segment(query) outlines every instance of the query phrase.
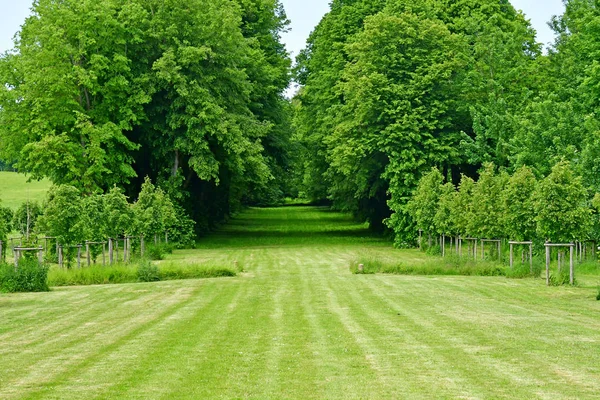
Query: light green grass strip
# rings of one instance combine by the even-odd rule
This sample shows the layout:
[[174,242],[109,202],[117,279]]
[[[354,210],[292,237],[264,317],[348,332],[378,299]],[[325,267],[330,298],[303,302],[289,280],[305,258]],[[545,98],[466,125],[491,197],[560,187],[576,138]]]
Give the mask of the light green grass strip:
[[249,210],[220,233],[201,242],[200,249],[180,252],[168,257],[163,263],[204,262],[219,265],[243,264],[245,272],[233,278],[61,288],[42,294],[0,295],[0,398],[5,399],[145,399],[149,398],[182,399],[373,399],[488,398],[595,399],[600,391],[600,302],[595,300],[596,288],[546,287],[542,279],[509,279],[502,277],[352,275],[348,265],[365,253],[407,262],[425,257],[413,250],[395,250],[343,216],[318,209],[285,207],[280,209]]
[[47,180],[27,182],[28,176],[14,172],[0,171],[0,198],[2,206],[8,206],[15,211],[20,205],[28,200],[41,202],[45,199],[47,191],[52,184]]

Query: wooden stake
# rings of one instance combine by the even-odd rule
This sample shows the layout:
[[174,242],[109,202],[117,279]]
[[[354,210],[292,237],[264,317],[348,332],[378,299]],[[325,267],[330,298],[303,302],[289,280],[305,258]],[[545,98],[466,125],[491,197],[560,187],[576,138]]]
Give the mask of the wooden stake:
[[529,247],[530,251],[529,254],[530,270],[530,274],[534,275],[533,274],[533,260],[532,258],[533,244],[530,244]]
[[445,257],[445,242],[446,242],[445,238],[445,234],[442,234],[441,238],[442,242],[442,256]]
[[77,267],[80,268],[81,268],[81,245],[78,245],[77,248]]
[[63,246],[59,246],[58,249],[58,262],[60,267],[62,268],[64,263],[63,262]]
[[546,246],[546,285],[549,286],[550,284],[550,247]]
[[509,244],[510,252],[510,259],[509,263],[510,265],[510,269],[513,269],[513,244],[511,243]]
[[574,285],[574,268],[573,251],[574,245],[570,246],[570,285]]
[[86,250],[87,266],[90,267],[91,263],[91,258],[89,242],[87,240],[86,242]]

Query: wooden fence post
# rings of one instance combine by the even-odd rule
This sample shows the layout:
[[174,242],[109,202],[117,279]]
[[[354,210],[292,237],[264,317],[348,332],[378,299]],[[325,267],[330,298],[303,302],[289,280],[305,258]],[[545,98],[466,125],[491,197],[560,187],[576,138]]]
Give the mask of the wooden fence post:
[[549,272],[550,264],[550,248],[547,244],[549,243],[547,241],[546,243],[546,248],[545,246],[546,252],[546,285],[549,286],[550,282],[550,270]]
[[4,241],[0,240],[0,261],[3,261],[4,259],[3,246],[3,242]]
[[533,243],[530,243],[529,246],[529,252],[530,270],[530,274],[534,275],[533,274],[533,260],[532,256],[533,250]]
[[570,251],[570,285],[573,285],[574,283],[574,268],[573,249],[574,245],[572,245],[569,247]]
[[513,269],[513,244],[511,243],[509,244],[510,252],[510,259],[509,263],[510,265],[510,269]]
[[61,245],[59,245],[57,255],[58,253],[58,259],[59,267],[63,268],[63,246]]
[[441,238],[442,242],[442,256],[445,257],[445,242],[446,242],[445,238],[445,234],[442,234]]
[[86,251],[87,265],[89,268],[91,265],[91,259],[90,248],[89,241],[86,241],[85,243],[86,247]]

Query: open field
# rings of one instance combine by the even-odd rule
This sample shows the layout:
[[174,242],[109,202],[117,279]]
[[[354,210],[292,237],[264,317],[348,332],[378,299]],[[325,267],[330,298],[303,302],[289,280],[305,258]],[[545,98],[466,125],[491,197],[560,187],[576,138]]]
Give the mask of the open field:
[[51,184],[48,180],[36,181],[27,182],[27,176],[13,172],[0,171],[0,198],[2,206],[7,206],[15,210],[24,202],[28,200],[42,202],[45,198],[48,190]]
[[516,280],[499,277],[352,275],[349,270],[350,262],[365,254],[396,257],[406,263],[425,263],[425,256],[415,250],[395,250],[342,215],[315,208],[287,207],[275,209],[252,209],[236,218],[221,232],[203,240],[198,249],[173,253],[163,263],[210,262],[225,265],[239,264],[245,270],[235,278],[58,288],[49,293],[0,295],[0,399],[32,398],[135,398],[371,399],[394,398],[513,398],[571,399],[597,398],[600,387],[600,302],[595,301],[596,287],[546,287],[541,279]]

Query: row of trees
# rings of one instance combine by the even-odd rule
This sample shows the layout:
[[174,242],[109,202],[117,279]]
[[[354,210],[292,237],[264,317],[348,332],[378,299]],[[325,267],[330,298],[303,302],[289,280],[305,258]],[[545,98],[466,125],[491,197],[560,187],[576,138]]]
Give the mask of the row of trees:
[[274,202],[290,191],[287,175],[292,161],[289,102],[282,97],[289,83],[291,61],[279,37],[288,22],[279,0],[39,0],[34,2],[31,15],[16,36],[14,49],[0,56],[0,159],[35,178],[48,177],[55,184],[72,186],[85,196],[108,192],[116,184],[130,197],[138,197],[146,175],[164,189],[196,222],[197,231],[208,230],[244,202]]
[[494,164],[486,163],[480,173],[478,182],[463,175],[458,187],[445,180],[441,172],[435,167],[423,176],[407,205],[407,210],[417,227],[428,235],[444,235],[493,239],[502,238],[520,241],[538,240],[556,242],[568,242],[600,239],[600,195],[590,196],[583,183],[582,178],[575,174],[569,162],[562,161],[553,166],[550,174],[538,181],[530,167],[522,166],[512,174],[505,172],[496,173]]
[[414,240],[415,225],[406,205],[421,176],[436,166],[456,183],[465,175],[476,179],[483,163],[490,162],[512,173],[527,164],[538,179],[547,176],[557,162],[565,158],[588,191],[600,192],[600,120],[598,116],[600,71],[596,64],[600,50],[600,8],[596,2],[585,0],[566,0],[566,13],[551,20],[557,40],[545,55],[527,19],[506,0],[333,0],[330,13],[325,16],[312,34],[307,47],[298,59],[297,78],[302,86],[294,101],[296,128],[305,148],[304,192],[314,199],[329,198],[337,208],[353,211],[359,217],[368,219],[374,228],[393,230],[398,245]]
[[194,244],[194,222],[188,218],[181,208],[174,204],[166,193],[152,184],[147,177],[136,202],[129,203],[126,195],[116,186],[103,195],[93,195],[81,197],[78,189],[68,185],[53,186],[50,190],[45,204],[41,207],[35,202],[23,204],[12,216],[9,209],[2,208],[4,217],[0,219],[0,240],[5,240],[11,229],[18,229],[23,236],[28,236],[25,240],[37,241],[37,235],[43,235],[56,238],[57,243],[64,246],[72,246],[86,242],[102,242],[110,238],[116,239],[131,235],[142,235],[149,240],[165,240],[165,236],[172,242],[182,246]]

